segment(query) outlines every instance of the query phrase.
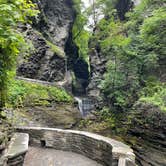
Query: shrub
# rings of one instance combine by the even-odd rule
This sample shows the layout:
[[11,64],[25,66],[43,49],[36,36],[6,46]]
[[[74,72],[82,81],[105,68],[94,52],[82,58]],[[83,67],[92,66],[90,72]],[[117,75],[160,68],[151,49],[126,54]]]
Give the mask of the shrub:
[[45,105],[50,105],[52,101],[53,102],[65,102],[70,103],[73,101],[72,97],[68,94],[67,94],[65,90],[57,88],[57,87],[50,86],[38,84],[36,83],[31,83],[23,81],[17,80],[13,80],[15,81],[10,82],[9,90],[8,94],[7,101],[8,106],[16,107],[21,106],[26,106]]

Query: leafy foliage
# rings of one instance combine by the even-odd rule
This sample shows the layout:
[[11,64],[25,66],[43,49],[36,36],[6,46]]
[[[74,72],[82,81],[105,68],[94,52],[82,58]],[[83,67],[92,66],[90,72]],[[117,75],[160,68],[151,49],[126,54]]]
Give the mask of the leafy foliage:
[[17,27],[19,23],[25,23],[29,20],[26,18],[33,16],[37,14],[37,10],[33,10],[35,6],[31,2],[30,0],[15,0],[11,1],[5,0],[0,0],[0,14],[1,12],[0,19],[0,108],[4,105],[7,88],[8,73],[12,68],[15,64],[16,60],[16,57],[19,53],[21,49],[21,45],[25,43],[23,38],[21,34],[17,31]]
[[166,42],[166,9],[163,7],[162,7],[158,9],[153,11],[152,14],[152,16],[144,20],[143,24],[140,29],[141,37],[143,41],[146,45],[147,48],[153,51],[148,51],[151,53],[157,54],[155,55],[159,57],[157,58],[164,58],[166,54],[165,44]]
[[47,45],[50,46],[51,49],[54,53],[60,57],[65,58],[65,54],[63,50],[59,47],[47,40],[46,41]]
[[9,85],[9,88],[7,100],[8,107],[14,107],[25,106],[46,105],[46,106],[51,104],[53,102],[64,102],[71,103],[73,100],[71,96],[67,94],[64,90],[60,89],[57,88],[52,86],[42,85],[35,83],[30,83],[18,80],[12,81],[14,80],[12,80]]
[[135,94],[135,89],[139,89],[139,81],[138,70],[139,60],[137,56],[136,52],[133,52],[130,47],[131,43],[131,38],[126,36],[126,30],[123,24],[118,21],[113,20],[115,19],[110,19],[108,25],[108,19],[106,28],[105,28],[101,30],[105,32],[104,36],[105,36],[100,42],[103,54],[109,59],[107,66],[107,71],[108,71],[105,75],[105,79],[102,83],[101,86],[105,95],[111,104],[114,106],[122,108],[129,107],[134,99],[132,95],[134,92]]
[[90,34],[86,29],[85,31],[85,26],[87,22],[87,19],[85,13],[84,14],[81,10],[81,5],[82,5],[80,0],[74,0],[74,5],[75,3],[74,7],[76,11],[76,19],[74,23],[73,30],[72,28],[73,39],[79,50],[79,57],[83,59],[89,64],[88,47],[88,43],[90,35]]
[[[114,13],[110,13],[109,18],[108,16],[102,19],[97,26],[97,31],[93,37],[94,41],[98,41],[101,49],[102,54],[108,59],[107,67],[107,71],[105,75],[105,79],[101,82],[101,88],[102,88],[106,98],[111,105],[121,110],[125,110],[131,107],[134,102],[139,98],[139,90],[145,85],[148,75],[154,75],[153,71],[160,65],[160,61],[165,61],[166,55],[165,38],[166,40],[166,10],[162,6],[165,2],[161,1],[149,0],[144,0],[141,4],[137,6],[134,10],[127,14],[127,20],[124,22],[119,21]],[[161,101],[164,98],[160,98],[160,104],[163,105]],[[164,94],[164,91],[160,92]]]
[[146,87],[144,87],[140,93],[140,97],[138,102],[142,102],[152,104],[159,107],[161,110],[166,112],[166,85],[163,83],[157,82],[151,78],[149,78],[146,83]]

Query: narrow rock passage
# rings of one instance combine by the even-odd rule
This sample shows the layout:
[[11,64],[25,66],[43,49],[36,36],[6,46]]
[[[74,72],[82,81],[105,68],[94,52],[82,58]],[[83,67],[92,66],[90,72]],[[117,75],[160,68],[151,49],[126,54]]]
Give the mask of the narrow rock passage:
[[30,147],[28,152],[25,157],[24,166],[103,166],[88,158],[78,154],[70,152],[59,151],[57,150],[44,148],[34,147]]

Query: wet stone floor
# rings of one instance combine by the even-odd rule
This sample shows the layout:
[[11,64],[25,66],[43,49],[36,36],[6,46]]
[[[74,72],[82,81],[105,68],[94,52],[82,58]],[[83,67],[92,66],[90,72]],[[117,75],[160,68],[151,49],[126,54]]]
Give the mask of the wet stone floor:
[[70,152],[66,152],[52,149],[43,148],[33,147],[29,147],[29,150],[25,157],[24,166],[103,166],[88,158],[78,154]]

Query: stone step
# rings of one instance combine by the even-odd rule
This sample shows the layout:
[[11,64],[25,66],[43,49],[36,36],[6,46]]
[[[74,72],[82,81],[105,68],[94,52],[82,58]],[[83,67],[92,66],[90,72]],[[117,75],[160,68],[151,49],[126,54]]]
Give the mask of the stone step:
[[13,166],[18,166],[23,164],[25,155],[28,150],[29,138],[29,134],[25,133],[14,133],[13,137],[12,137],[9,145],[6,151],[4,156],[5,156],[6,159],[7,157],[7,164],[8,166],[12,165]]

